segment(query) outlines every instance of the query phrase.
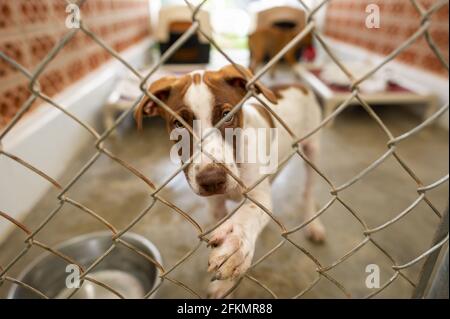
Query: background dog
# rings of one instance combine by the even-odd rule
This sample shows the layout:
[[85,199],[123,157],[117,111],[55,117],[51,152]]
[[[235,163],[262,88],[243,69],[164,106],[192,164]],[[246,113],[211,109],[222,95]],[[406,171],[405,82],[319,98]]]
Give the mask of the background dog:
[[[301,30],[301,28],[296,26],[290,27],[283,27],[274,25],[272,26],[259,28],[250,35],[248,42],[250,53],[250,71],[255,72],[257,67],[271,59],[291,41]],[[312,34],[308,34],[290,50],[284,55],[284,60],[288,65],[292,67],[296,64],[300,50],[305,47],[312,45]],[[276,63],[271,70],[271,76],[274,77],[277,65]]]

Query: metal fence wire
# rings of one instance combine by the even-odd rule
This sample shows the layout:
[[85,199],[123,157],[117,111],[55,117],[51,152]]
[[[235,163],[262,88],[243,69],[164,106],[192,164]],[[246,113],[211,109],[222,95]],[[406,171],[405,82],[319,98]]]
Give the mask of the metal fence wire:
[[[415,290],[414,297],[422,297],[434,263],[425,262],[429,269],[423,269],[421,278],[417,284],[405,274],[404,270],[425,259],[435,261],[440,249],[448,242],[448,223],[435,238],[429,249],[418,256],[413,256],[408,263],[399,264],[375,241],[372,235],[390,226],[405,216],[421,203],[426,203],[439,219],[448,220],[432,203],[426,193],[448,182],[448,174],[428,185],[424,185],[420,178],[397,153],[398,145],[431,124],[448,111],[449,104],[444,105],[419,125],[399,136],[394,136],[360,94],[359,85],[420,38],[424,37],[426,41],[447,72],[449,68],[448,63],[435,44],[429,32],[432,15],[441,8],[448,4],[448,0],[437,1],[426,10],[417,0],[409,0],[420,15],[421,24],[415,33],[362,77],[356,78],[329,48],[315,21],[315,15],[323,6],[333,0],[325,0],[313,8],[306,5],[304,1],[299,0],[307,15],[305,28],[247,82],[247,95],[215,127],[220,126],[238,111],[249,97],[255,97],[290,134],[292,141],[292,150],[283,163],[296,156],[301,157],[329,185],[330,199],[312,218],[292,229],[287,229],[274,213],[250,196],[250,192],[269,175],[264,176],[253,185],[246,185],[228,170],[229,174],[244,188],[244,199],[235,209],[210,229],[204,229],[184,211],[160,195],[160,191],[196,157],[198,153],[193,154],[189,160],[160,185],[156,185],[142,173],[104,147],[105,140],[129,114],[133,112],[140,99],[146,95],[166,111],[175,117],[193,134],[196,141],[200,142],[193,130],[185,121],[160,100],[147,91],[149,78],[195,33],[200,33],[232,64],[236,67],[235,63],[202,28],[197,18],[199,10],[205,4],[206,0],[196,6],[185,0],[185,4],[192,10],[192,25],[160,58],[147,74],[141,74],[85,25],[82,20],[78,29],[72,29],[65,34],[33,71],[28,70],[1,51],[0,58],[19,71],[29,79],[29,89],[32,94],[0,134],[0,154],[13,160],[42,177],[59,190],[58,203],[36,229],[31,229],[14,219],[6,212],[0,211],[0,216],[16,226],[27,235],[22,250],[7,264],[0,268],[0,285],[6,282],[14,283],[34,292],[38,297],[49,298],[45,294],[24,282],[10,276],[9,271],[33,246],[37,246],[55,255],[69,263],[78,265],[80,271],[81,287],[87,281],[107,289],[119,297],[124,297],[112,288],[90,276],[91,270],[119,245],[123,246],[141,255],[156,265],[161,282],[154,288],[145,294],[145,298],[152,297],[166,280],[183,288],[196,297],[202,298],[200,294],[181,282],[169,276],[175,269],[181,267],[201,246],[207,244],[209,234],[227,220],[247,201],[252,202],[268,215],[279,228],[280,242],[251,265],[249,269],[225,295],[229,295],[245,279],[252,280],[276,299],[277,295],[263,283],[249,274],[251,269],[262,262],[282,246],[288,244],[300,251],[316,265],[317,276],[303,291],[299,291],[293,298],[299,298],[323,280],[331,282],[347,297],[352,297],[345,285],[330,274],[330,270],[346,260],[367,244],[371,243],[392,262],[393,276],[366,297],[370,298],[378,294],[400,277],[404,278]],[[141,96],[130,109],[120,115],[111,127],[100,133],[71,113],[40,90],[38,78],[54,58],[73,38],[77,32],[83,32],[133,73],[140,81]],[[253,84],[259,79],[292,48],[308,34],[312,34],[322,48],[351,81],[351,96],[332,113],[322,120],[318,126],[304,136],[295,136],[283,120],[257,94]],[[81,126],[95,138],[96,153],[70,181],[67,185],[62,185],[35,166],[3,149],[1,142],[37,99],[41,99],[56,108]],[[356,100],[385,134],[386,150],[384,154],[344,184],[336,185],[316,166],[308,159],[299,146],[300,142],[319,131],[329,122],[338,116],[351,102]],[[143,181],[150,187],[151,202],[125,229],[117,229],[94,211],[69,197],[67,193],[94,164],[103,153]],[[417,198],[407,208],[385,223],[375,228],[369,228],[363,219],[341,198],[340,193],[353,185],[389,158],[394,158],[417,186]],[[194,227],[198,235],[198,243],[185,256],[169,267],[164,267],[149,256],[123,239],[123,235],[147,214],[158,201],[180,215]],[[111,231],[112,245],[87,268],[81,266],[75,261],[42,242],[35,239],[36,235],[56,216],[64,205],[71,205],[92,216]],[[310,251],[291,240],[291,235],[299,231],[327,210],[334,202],[338,202],[362,225],[364,239],[349,251],[329,265],[323,265]],[[78,4],[82,11],[84,0],[80,0]],[[76,288],[69,297],[73,296],[78,289]]]

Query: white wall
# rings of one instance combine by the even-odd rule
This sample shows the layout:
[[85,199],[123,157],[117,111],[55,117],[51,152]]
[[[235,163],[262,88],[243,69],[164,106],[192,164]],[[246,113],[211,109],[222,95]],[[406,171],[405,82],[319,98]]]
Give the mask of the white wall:
[[[23,118],[3,139],[3,149],[7,152],[22,158],[56,180],[60,177],[75,155],[88,143],[93,143],[94,139],[86,130],[60,111],[49,105],[41,105],[38,109]],[[62,92],[52,99],[58,103],[80,119],[95,127],[98,127],[100,111],[111,91],[118,76],[126,71],[125,67],[117,61],[113,59]],[[49,189],[53,186],[41,177],[14,161],[0,154],[0,210],[21,221]],[[143,65],[144,61],[148,60],[150,41],[144,40],[121,54],[125,60],[138,67]],[[0,217],[0,241],[5,238],[13,228],[12,224]],[[55,198],[55,206],[57,202]]]

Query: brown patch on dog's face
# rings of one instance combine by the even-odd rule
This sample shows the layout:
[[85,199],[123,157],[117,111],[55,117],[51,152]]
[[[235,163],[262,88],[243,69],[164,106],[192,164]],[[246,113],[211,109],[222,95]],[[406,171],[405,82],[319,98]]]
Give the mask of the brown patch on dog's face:
[[[225,140],[225,133],[227,129],[243,128],[244,116],[242,108],[236,112],[231,118],[226,121],[218,128],[221,133],[223,139]],[[216,125],[218,123],[230,113],[234,106],[228,103],[220,103],[215,105],[213,109],[212,117],[213,125]],[[233,138],[232,143],[233,153],[233,157],[236,162],[237,150],[237,138]],[[240,164],[236,163],[239,168]]]
[[[190,74],[179,77],[164,77],[152,83],[149,88],[148,91],[157,97],[171,109],[176,114],[186,122],[192,128],[195,119],[195,115],[189,106],[187,106],[184,100],[186,93],[193,82],[198,82],[200,75],[195,73],[192,77]],[[178,118],[160,106],[148,97],[144,96],[135,111],[135,118],[139,129],[142,127],[142,121],[143,117],[161,116],[166,121],[166,128],[169,134],[175,129],[184,127]],[[178,150],[178,154],[182,163],[187,159],[183,156],[192,157],[194,147],[193,146],[194,140],[189,130],[190,140],[190,145],[189,154],[182,154],[182,149]],[[189,166],[183,169],[186,176],[189,182],[189,175],[186,173]],[[173,140],[174,144],[180,142],[181,135],[178,140]]]
[[[175,77],[165,77],[152,83],[147,91],[154,95],[169,107],[173,111],[177,113],[185,107],[183,100],[185,94],[192,82],[191,76],[187,75],[179,78]],[[142,123],[143,117],[162,116],[166,121],[168,128],[176,123],[174,117],[146,95],[141,100],[136,109],[134,115],[139,129],[142,128]]]
[[[238,65],[239,71],[233,64],[228,66],[224,67],[218,71],[207,71],[204,75],[204,82],[209,86],[217,100],[222,101],[226,100],[229,103],[235,105],[246,95],[246,87],[248,80],[252,78],[253,74],[248,69]],[[258,80],[255,84],[256,92],[261,94],[273,104],[277,104],[277,99],[273,92],[259,82]]]
[[[210,89],[214,98],[212,114],[212,125],[215,125],[226,116],[226,112],[230,112],[242,99],[246,95],[245,84],[242,85],[235,80],[227,80],[220,71],[216,72],[206,72],[204,76],[204,81]],[[243,128],[243,115],[242,108],[236,112],[232,118],[224,123],[219,129],[224,137],[225,128]]]
[[[235,68],[231,66],[232,67],[226,67],[218,71],[213,71],[205,72],[204,81],[211,91],[214,97],[214,101],[212,113],[212,125],[216,125],[218,123],[242,100],[246,93],[246,80],[242,75],[238,75],[230,69]],[[223,139],[225,139],[225,130],[230,129],[243,128],[244,118],[242,108],[240,108],[232,117],[225,122],[219,128]],[[232,144],[233,152],[233,156],[236,161],[238,142],[236,138],[233,138]],[[241,164],[237,163],[238,167]]]
[[[205,72],[203,79],[206,84],[210,89],[214,97],[214,108],[212,112],[213,125],[217,124],[221,119],[225,117],[225,112],[229,112],[243,99],[247,92],[246,87],[248,81],[253,75],[249,70],[239,65],[239,71],[232,64],[217,71],[209,71]],[[243,128],[243,113],[241,108],[232,118],[227,121],[220,128],[223,137],[225,128]],[[270,102],[275,104],[277,103],[277,99],[274,93],[259,82],[255,82],[255,86],[258,92],[264,95]]]

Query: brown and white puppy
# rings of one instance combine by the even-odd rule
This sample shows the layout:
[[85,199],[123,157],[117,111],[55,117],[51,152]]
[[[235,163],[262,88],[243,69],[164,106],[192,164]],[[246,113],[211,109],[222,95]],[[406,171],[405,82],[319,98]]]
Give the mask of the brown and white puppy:
[[[239,178],[247,187],[252,185],[262,176],[261,169],[265,164],[258,160],[238,162],[224,160],[224,154],[228,151],[235,155],[237,149],[246,148],[248,152],[257,152],[259,148],[269,145],[271,150],[276,150],[278,164],[292,149],[292,139],[288,133],[256,99],[252,98],[246,101],[240,110],[228,119],[220,129],[220,134],[213,134],[201,151],[200,159],[189,164],[184,171],[187,180],[194,192],[209,199],[211,212],[217,219],[226,216],[226,200],[239,200],[243,198],[242,187],[233,177]],[[227,116],[232,108],[239,103],[246,93],[247,80],[252,76],[249,70],[240,67],[244,75],[231,65],[216,71],[198,71],[179,77],[165,77],[151,84],[148,91],[159,98],[186,122],[192,126],[195,120],[200,122],[203,130],[212,128],[222,119]],[[251,264],[257,238],[270,219],[262,209],[248,199],[230,218],[213,232],[209,242],[212,249],[210,254],[208,271],[213,272],[215,280],[209,288],[209,297],[222,297],[236,280],[245,273]],[[312,92],[300,86],[283,86],[270,90],[260,83],[256,83],[255,87],[264,101],[280,116],[298,137],[304,135],[320,123],[321,115],[319,106]],[[165,119],[169,132],[182,126],[178,120],[147,97],[143,97],[135,112],[135,117],[140,127],[143,117],[159,115]],[[256,143],[250,143],[243,134],[230,142],[224,140],[224,131],[228,129],[243,129],[252,128],[265,129],[276,128],[278,133],[277,138],[269,139],[258,138]],[[272,210],[270,179],[266,179],[248,193],[251,198],[268,210]],[[310,219],[315,213],[313,193],[314,172],[307,164],[306,173],[306,185],[303,197],[306,210],[306,219]],[[305,153],[313,162],[317,159],[319,147],[319,138],[316,133],[301,145]],[[324,229],[319,220],[315,220],[307,225],[307,233],[310,238],[319,242],[324,240]],[[203,151],[209,155],[204,156]],[[209,157],[214,156],[215,161]]]

